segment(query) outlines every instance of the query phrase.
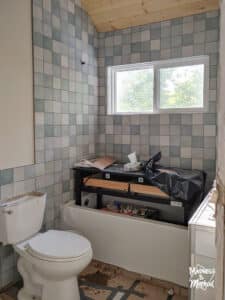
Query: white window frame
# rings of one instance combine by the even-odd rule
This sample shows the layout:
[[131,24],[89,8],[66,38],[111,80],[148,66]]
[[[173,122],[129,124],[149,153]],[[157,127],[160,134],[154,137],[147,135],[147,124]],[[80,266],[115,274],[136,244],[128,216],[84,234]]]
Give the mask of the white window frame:
[[[209,56],[195,56],[193,57],[183,58],[166,60],[162,61],[158,61],[142,63],[130,64],[125,65],[111,66],[107,68],[107,115],[141,115],[152,114],[175,113],[193,113],[208,112],[209,81]],[[160,69],[165,68],[177,67],[186,66],[198,65],[200,64],[204,65],[204,86],[203,107],[189,108],[171,108],[173,109],[166,108],[164,109],[160,108]],[[154,73],[153,106],[153,111],[137,112],[116,112],[116,76],[117,72],[121,71],[138,70],[148,69],[153,68]]]

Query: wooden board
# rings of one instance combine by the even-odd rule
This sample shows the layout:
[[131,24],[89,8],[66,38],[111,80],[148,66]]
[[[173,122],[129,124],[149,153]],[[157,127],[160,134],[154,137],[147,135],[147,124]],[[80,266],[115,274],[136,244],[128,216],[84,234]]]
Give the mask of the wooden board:
[[98,169],[103,170],[108,167],[112,165],[116,160],[114,158],[110,157],[100,157],[102,158],[98,158],[91,160],[86,160],[82,161],[85,162],[83,163],[91,167],[97,168]]
[[135,184],[126,182],[122,182],[102,179],[90,177],[86,177],[83,182],[85,186],[100,188],[103,188],[113,190],[123,191],[128,192],[130,186],[130,192],[146,195],[159,197],[167,199],[169,198],[169,196],[158,188],[153,186],[146,185],[140,184]]
[[219,9],[219,0],[119,0],[82,0],[82,5],[91,17],[98,31],[103,32],[111,31],[155,22],[159,22],[165,20],[192,15]]
[[125,182],[112,181],[101,179],[96,178],[92,178],[86,177],[85,179],[84,177],[84,182],[85,186],[93,187],[97,187],[104,188],[112,190],[124,191],[128,192],[129,184]]
[[158,188],[153,186],[144,185],[138,184],[130,184],[130,191],[133,192],[137,193],[142,194],[164,198],[168,199],[169,197],[169,196]]
[[81,167],[82,168],[96,168],[103,171],[105,169],[112,165],[112,164],[116,162],[116,160],[112,157],[102,157],[98,158],[89,160],[85,159],[81,160],[79,163],[75,163],[74,167],[77,168]]

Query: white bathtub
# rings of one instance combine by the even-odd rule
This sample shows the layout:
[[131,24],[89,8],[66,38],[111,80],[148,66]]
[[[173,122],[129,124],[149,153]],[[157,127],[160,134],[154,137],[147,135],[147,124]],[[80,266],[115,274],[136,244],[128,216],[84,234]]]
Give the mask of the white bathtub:
[[81,233],[91,241],[94,252],[94,258],[100,261],[118,266],[137,273],[143,274],[178,284],[185,287],[189,286],[188,285],[189,249],[188,234],[188,229],[182,226],[174,225],[156,221],[123,216],[107,213],[97,210],[79,207],[72,202],[64,206],[63,213],[63,224],[64,228],[74,229]]

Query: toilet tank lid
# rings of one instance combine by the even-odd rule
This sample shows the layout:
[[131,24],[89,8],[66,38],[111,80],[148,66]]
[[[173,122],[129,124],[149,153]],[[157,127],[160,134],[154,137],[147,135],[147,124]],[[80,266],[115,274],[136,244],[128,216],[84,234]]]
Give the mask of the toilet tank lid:
[[32,192],[30,193],[29,193],[14,197],[0,202],[0,208],[9,207],[14,206],[20,203],[31,200],[32,199],[47,196],[43,193],[37,192]]
[[89,241],[84,237],[73,232],[68,231],[50,230],[46,232],[37,236],[29,241],[29,248],[34,256],[35,254],[39,257],[47,258],[52,259],[62,259],[77,258],[85,254],[91,250],[91,245]]

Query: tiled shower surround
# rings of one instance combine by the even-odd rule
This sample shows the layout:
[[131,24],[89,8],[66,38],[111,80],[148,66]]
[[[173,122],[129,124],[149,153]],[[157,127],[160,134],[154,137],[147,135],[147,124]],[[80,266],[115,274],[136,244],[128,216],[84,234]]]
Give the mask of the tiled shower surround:
[[[79,1],[69,0],[33,0],[33,16],[34,74],[35,111],[35,127],[36,165],[0,171],[0,183],[1,199],[3,199],[26,192],[34,190],[42,191],[48,193],[45,221],[45,228],[54,227],[59,217],[60,205],[72,198],[72,177],[70,170],[74,163],[85,156],[89,157],[95,155],[95,137],[97,125],[98,100],[97,67],[97,33],[88,16],[80,7]],[[0,287],[4,286],[13,280],[17,274],[15,270],[15,259],[11,247],[0,247]],[[81,60],[86,61],[83,66]]]
[[[107,154],[126,161],[128,153],[135,151],[141,159],[147,159],[161,149],[163,158],[161,162],[166,166],[203,169],[208,173],[210,181],[215,175],[216,141],[217,77],[218,58],[219,20],[218,10],[210,13],[197,15],[183,18],[106,33],[99,33],[99,49],[98,53],[99,73],[99,127],[98,154]],[[210,76],[209,109],[207,113],[189,114],[176,114],[117,116],[106,116],[107,93],[106,89],[107,83],[107,66],[169,59],[195,56],[210,55]]]
[[[59,218],[61,204],[72,199],[72,176],[70,169],[74,163],[82,158],[109,154],[125,160],[129,152],[136,151],[141,159],[145,159],[160,149],[163,154],[163,163],[166,165],[205,169],[213,179],[215,170],[216,132],[216,101],[218,54],[218,12],[210,13],[117,31],[110,33],[97,33],[90,19],[80,6],[80,0],[33,0],[34,62],[35,124],[36,165],[0,171],[0,200],[31,191],[36,190],[48,193],[45,221],[45,228],[51,228],[56,225]],[[203,54],[210,54],[210,80],[209,111],[204,114],[174,114],[134,116],[106,116],[106,66],[182,57]],[[15,257],[11,247],[0,247],[0,288],[13,281],[17,276],[15,264]],[[86,64],[81,64],[82,59]]]

